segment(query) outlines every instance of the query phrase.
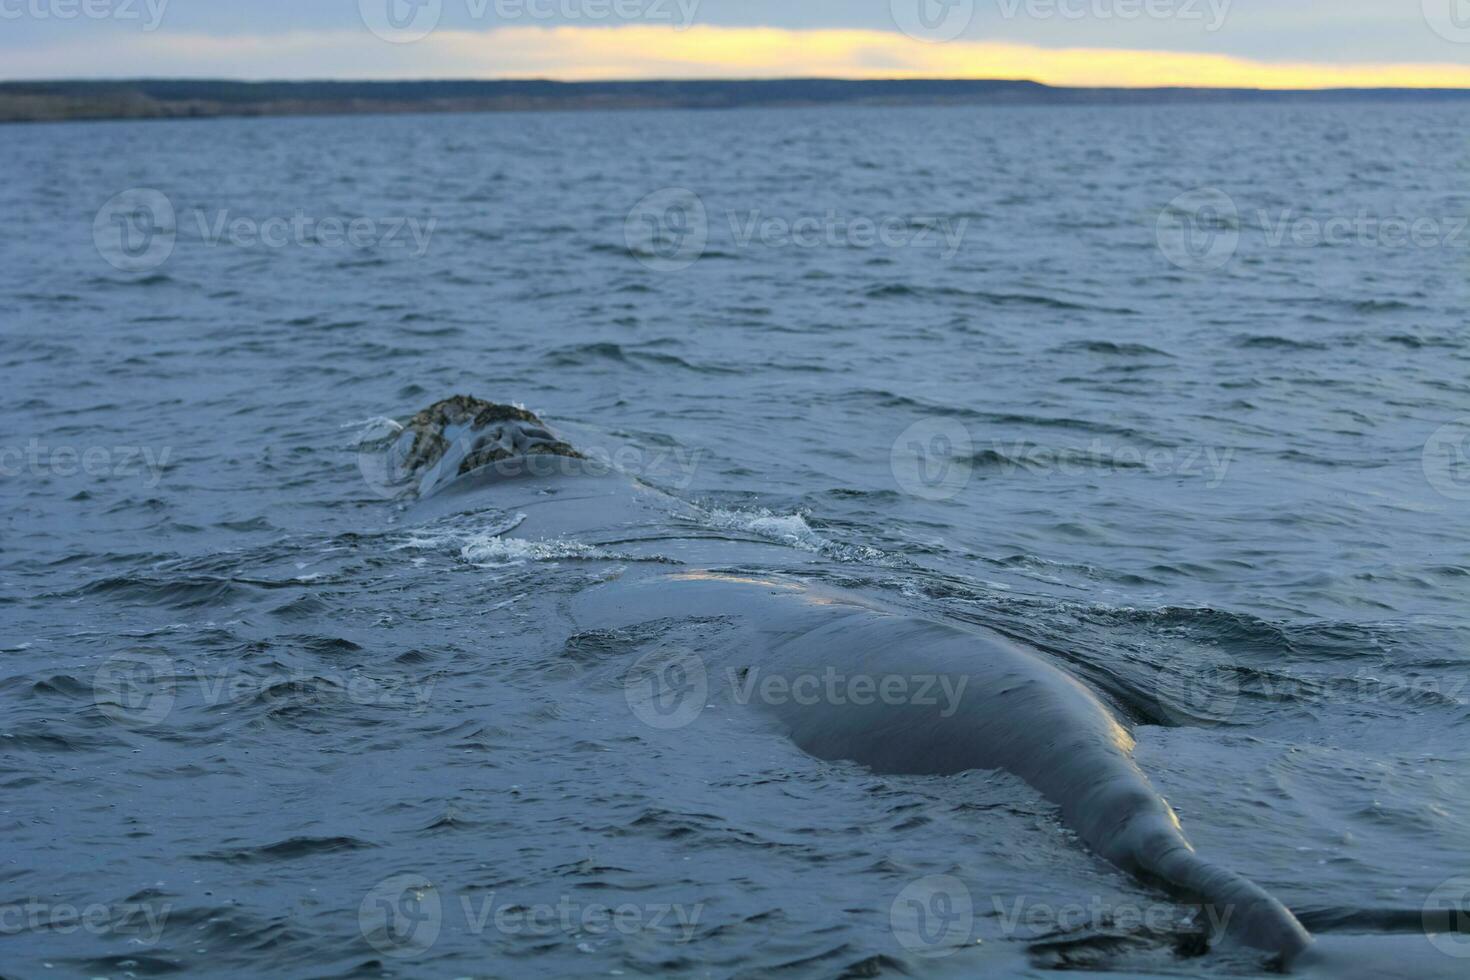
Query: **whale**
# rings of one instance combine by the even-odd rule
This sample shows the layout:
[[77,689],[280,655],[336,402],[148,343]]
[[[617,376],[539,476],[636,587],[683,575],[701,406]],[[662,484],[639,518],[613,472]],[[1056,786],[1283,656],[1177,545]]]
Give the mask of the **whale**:
[[1118,709],[1054,658],[997,631],[889,606],[879,598],[764,572],[763,551],[782,544],[708,539],[689,529],[699,507],[589,457],[528,409],[457,395],[427,407],[372,444],[378,471],[397,491],[403,521],[427,522],[487,509],[510,515],[501,536],[526,543],[575,539],[631,557],[657,555],[658,561],[631,561],[567,599],[568,614],[578,630],[641,630],[652,636],[674,624],[694,624],[666,641],[672,658],[695,657],[699,668],[744,690],[740,700],[805,752],[821,760],[856,763],[880,774],[945,776],[973,770],[1002,770],[1024,781],[1055,807],[1060,819],[1090,851],[1143,883],[1206,912],[1199,920],[1213,924],[1206,945],[1232,944],[1262,953],[1272,970],[1380,977],[1396,963],[1417,962],[1417,976],[1459,965],[1419,945],[1340,936],[1345,946],[1312,935],[1296,915],[1262,887],[1197,852],[1175,812],[1134,760],[1135,735]]

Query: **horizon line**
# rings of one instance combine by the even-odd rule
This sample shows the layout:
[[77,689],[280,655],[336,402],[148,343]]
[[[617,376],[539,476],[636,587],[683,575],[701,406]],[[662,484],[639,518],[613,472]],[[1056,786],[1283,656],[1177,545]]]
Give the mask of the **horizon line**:
[[133,33],[7,51],[5,69],[14,82],[62,77],[130,77],[143,66],[163,77],[196,78],[222,71],[238,79],[356,80],[447,79],[580,81],[785,78],[798,65],[801,77],[858,80],[943,79],[981,81],[1025,77],[1053,87],[1155,88],[1183,80],[1189,88],[1252,88],[1285,91],[1355,88],[1470,88],[1470,64],[1462,61],[1316,61],[1310,55],[1268,59],[1220,51],[1084,46],[1057,47],[997,39],[926,40],[912,33],[871,29],[742,27],[708,25],[518,26],[485,30],[433,29],[405,34],[377,24],[376,29],[291,31],[275,34]]
[[406,76],[393,78],[338,76],[285,76],[269,78],[251,78],[223,75],[144,75],[62,76],[47,78],[0,78],[0,86],[105,85],[152,83],[218,83],[257,86],[282,85],[344,84],[389,86],[431,84],[543,84],[572,86],[693,85],[768,85],[803,82],[833,82],[867,85],[894,85],[992,83],[1020,85],[1063,91],[1116,91],[1125,92],[1172,91],[1288,93],[1375,92],[1470,92],[1470,85],[1348,85],[1298,86],[1224,85],[1201,83],[1144,84],[1055,84],[1022,77],[984,76],[853,76],[831,75],[749,76],[669,76],[585,78],[510,75],[495,77],[457,76]]

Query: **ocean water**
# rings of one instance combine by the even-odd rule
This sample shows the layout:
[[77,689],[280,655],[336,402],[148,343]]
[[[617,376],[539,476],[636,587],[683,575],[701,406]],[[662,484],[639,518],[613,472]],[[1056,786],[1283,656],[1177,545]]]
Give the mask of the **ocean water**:
[[[1202,852],[1258,881],[1319,927],[1366,917],[1381,926],[1470,894],[1469,346],[1470,156],[1466,107],[1362,104],[1328,107],[915,108],[238,120],[39,125],[0,130],[4,435],[0,435],[0,977],[1038,976],[1059,965],[1140,975],[1256,975],[1259,964],[1223,953],[1187,960],[1139,937],[1174,930],[1187,911],[1090,855],[1028,787],[1003,774],[898,779],[809,758],[720,702],[671,728],[649,723],[618,679],[645,654],[646,637],[565,631],[561,604],[634,559],[611,541],[503,539],[513,513],[413,523],[358,441],[454,392],[528,405],[589,453],[695,505],[677,561],[784,574],[867,593],[927,617],[990,625],[1033,644],[1110,698],[1137,728],[1139,758]],[[1445,937],[1447,963],[1470,949]]]

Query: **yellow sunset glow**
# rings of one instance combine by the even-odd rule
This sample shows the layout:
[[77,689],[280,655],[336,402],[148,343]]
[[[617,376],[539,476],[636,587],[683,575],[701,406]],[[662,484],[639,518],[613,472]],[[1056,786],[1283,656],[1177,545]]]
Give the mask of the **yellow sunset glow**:
[[1107,48],[1053,48],[997,41],[923,42],[896,31],[700,26],[680,30],[671,25],[627,24],[616,26],[524,26],[471,30],[437,29],[413,43],[391,44],[364,29],[241,35],[213,35],[158,32],[126,35],[17,50],[7,57],[14,77],[55,77],[59,64],[85,64],[99,77],[130,77],[140,74],[139,65],[162,77],[213,76],[285,79],[539,78],[570,81],[642,79],[827,77],[832,78],[970,78],[1025,79],[1057,86],[1312,88],[1349,87],[1470,88],[1470,63],[1270,62],[1230,55]]
[[490,32],[452,32],[431,37],[421,43],[441,48],[452,62],[479,61],[484,76],[513,77],[539,76],[569,80],[712,77],[970,78],[1022,78],[1060,86],[1181,86],[1286,88],[1369,87],[1470,87],[1470,64],[1261,62],[1227,55],[1095,48],[1050,48],[998,42],[926,43],[895,32],[852,30],[794,30],[697,26],[680,32],[669,27],[638,25],[613,28],[513,28]]

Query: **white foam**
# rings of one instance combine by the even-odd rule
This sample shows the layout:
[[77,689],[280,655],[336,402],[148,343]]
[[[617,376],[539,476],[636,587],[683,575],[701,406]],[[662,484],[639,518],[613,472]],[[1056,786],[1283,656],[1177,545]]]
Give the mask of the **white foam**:
[[353,428],[361,430],[359,434],[358,443],[382,439],[395,435],[403,431],[404,426],[396,420],[383,416],[373,416],[366,418],[352,421],[341,424],[338,428],[343,429]]
[[618,557],[604,549],[571,540],[560,539],[546,540],[531,540],[500,537],[492,534],[480,534],[465,539],[459,554],[468,563],[483,567],[493,567],[537,561],[614,559]]
[[482,516],[467,527],[462,518],[411,534],[391,546],[392,551],[412,550],[451,554],[474,566],[488,568],[510,566],[539,561],[574,560],[624,560],[621,556],[599,547],[568,539],[535,540],[503,537],[527,519],[523,512],[486,521]]
[[804,516],[798,513],[779,514],[763,508],[749,510],[733,509],[714,509],[704,512],[704,523],[714,529],[743,532],[794,548],[840,561],[884,563],[887,557],[882,551],[866,546],[851,546],[830,541],[809,526]]
[[391,551],[408,550],[440,551],[461,549],[467,541],[503,535],[523,523],[528,518],[525,513],[497,515],[487,522],[485,514],[477,515],[473,526],[466,527],[463,518],[454,518],[452,523],[446,522],[433,529],[414,534],[389,547]]
[[820,552],[826,543],[807,523],[801,514],[780,515],[761,508],[754,510],[737,510],[717,509],[705,512],[706,524],[715,529],[740,531],[814,552]]

